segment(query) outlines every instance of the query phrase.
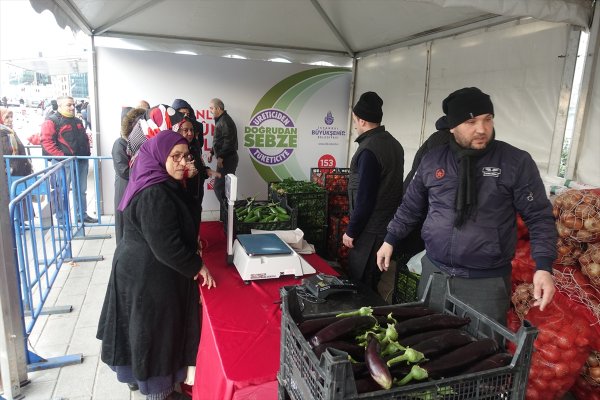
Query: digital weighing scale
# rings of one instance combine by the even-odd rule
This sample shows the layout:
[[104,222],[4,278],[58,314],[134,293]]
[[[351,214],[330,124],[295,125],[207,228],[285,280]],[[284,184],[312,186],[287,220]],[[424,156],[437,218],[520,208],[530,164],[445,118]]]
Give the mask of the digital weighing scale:
[[284,275],[293,275],[298,278],[304,275],[316,273],[315,269],[311,266],[286,243],[273,233],[255,234],[241,234],[233,241],[234,204],[237,199],[237,177],[232,174],[227,174],[225,180],[225,194],[228,202],[227,237],[227,264],[234,264],[242,279],[247,283],[252,280],[277,278]]

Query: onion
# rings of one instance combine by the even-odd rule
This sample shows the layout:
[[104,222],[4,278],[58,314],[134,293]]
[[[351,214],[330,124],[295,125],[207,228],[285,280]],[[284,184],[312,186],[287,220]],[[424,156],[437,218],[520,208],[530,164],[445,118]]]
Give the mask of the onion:
[[568,228],[578,230],[583,228],[584,224],[584,223],[583,219],[577,217],[573,214],[569,213],[563,213],[560,218],[563,224]]
[[600,367],[590,367],[588,371],[590,377],[596,381],[600,381]]
[[584,228],[589,231],[596,233],[596,232],[600,232],[600,218],[594,217],[590,217],[584,220]]
[[600,361],[599,359],[600,355],[599,355],[595,352],[591,352],[588,356],[587,361],[586,363],[588,367],[599,367],[600,365]]

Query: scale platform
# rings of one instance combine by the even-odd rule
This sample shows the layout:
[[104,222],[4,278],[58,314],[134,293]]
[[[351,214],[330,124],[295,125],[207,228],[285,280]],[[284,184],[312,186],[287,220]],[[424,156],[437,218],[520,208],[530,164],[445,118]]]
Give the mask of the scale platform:
[[311,266],[286,243],[275,234],[267,233],[263,234],[242,234],[238,235],[233,245],[233,263],[238,271],[242,279],[246,282],[253,280],[278,278],[284,275],[293,275],[298,278],[306,274],[313,274],[317,271]]

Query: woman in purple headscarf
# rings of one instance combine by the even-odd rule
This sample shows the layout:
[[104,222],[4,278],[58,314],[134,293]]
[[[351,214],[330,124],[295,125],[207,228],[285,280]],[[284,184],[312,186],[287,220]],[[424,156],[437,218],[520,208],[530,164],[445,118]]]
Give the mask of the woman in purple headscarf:
[[163,131],[142,145],[130,173],[130,180],[119,207],[123,211],[124,225],[123,237],[115,252],[112,271],[99,323],[97,338],[102,340],[102,360],[116,371],[118,380],[137,387],[151,400],[175,399],[179,395],[174,392],[176,384],[185,380],[187,367],[195,365],[200,333],[199,289],[196,279],[210,288],[216,285],[200,256],[197,246],[197,235],[199,215],[195,210],[195,201],[186,193],[181,184],[187,162],[190,158],[188,143],[181,135],[172,131]]

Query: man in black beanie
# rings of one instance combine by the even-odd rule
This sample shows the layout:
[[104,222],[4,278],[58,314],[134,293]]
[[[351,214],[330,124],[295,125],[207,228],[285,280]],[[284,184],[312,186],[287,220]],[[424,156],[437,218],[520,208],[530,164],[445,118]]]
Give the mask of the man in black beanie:
[[381,124],[383,113],[382,109],[383,101],[375,92],[367,92],[362,94],[353,109],[352,121],[358,135],[356,140],[358,147],[351,161],[348,190],[350,203],[350,221],[346,232],[343,236],[343,244],[350,248],[348,260],[348,274],[352,280],[365,283],[376,292],[381,275],[376,263],[376,253],[381,245],[386,234],[386,227],[402,198],[404,152],[401,145]]
[[427,253],[422,260],[423,269],[419,289],[421,295],[432,272],[441,272],[451,277],[449,281],[452,293],[477,310],[504,324],[510,303],[511,283],[511,262],[515,254],[516,238],[516,212],[522,216],[530,232],[532,257],[536,263],[536,271],[533,278],[535,303],[542,311],[552,299],[555,289],[552,274],[552,264],[556,257],[557,234],[552,213],[552,207],[547,197],[537,166],[529,154],[506,143],[494,139],[494,108],[490,97],[477,88],[469,87],[452,92],[443,102],[442,106],[451,135],[447,143],[433,148],[424,155],[400,205],[387,229],[388,233],[377,257],[378,266],[383,270],[387,269],[395,244],[423,221],[422,235]]

